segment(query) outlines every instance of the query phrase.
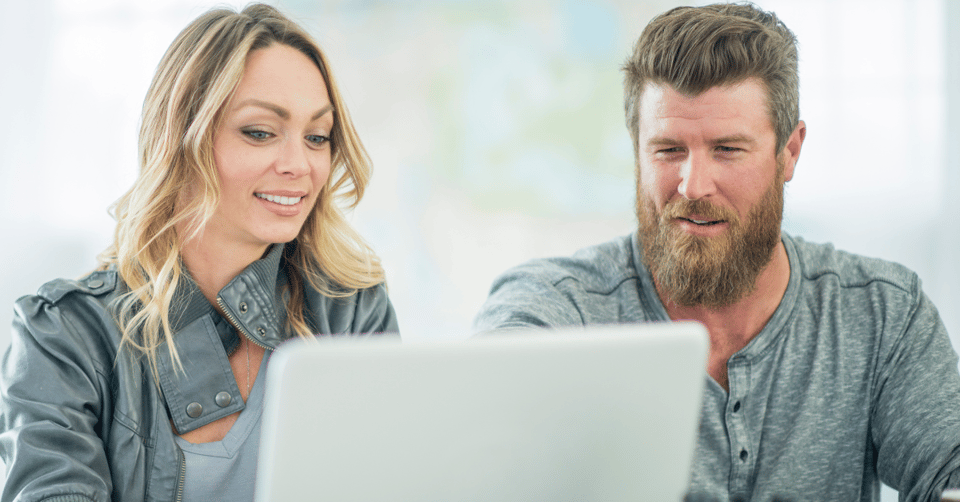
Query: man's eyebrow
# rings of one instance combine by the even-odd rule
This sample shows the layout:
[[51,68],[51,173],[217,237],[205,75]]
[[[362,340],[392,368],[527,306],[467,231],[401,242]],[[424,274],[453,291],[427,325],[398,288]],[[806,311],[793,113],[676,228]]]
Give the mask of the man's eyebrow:
[[[287,109],[272,103],[253,98],[250,98],[239,103],[236,108],[239,109],[248,106],[255,106],[267,109],[275,113],[281,118],[285,120],[290,118],[290,113]],[[310,120],[313,121],[334,110],[334,105],[330,103],[320,109],[312,116]]]
[[715,144],[736,143],[742,143],[755,144],[757,140],[753,138],[753,137],[741,134],[737,134],[733,135],[717,138],[711,142]]
[[[743,134],[733,134],[735,135],[724,136],[710,140],[710,143],[715,145],[733,143],[737,143],[756,144],[757,140],[750,136]],[[644,143],[646,145],[655,147],[668,146],[677,146],[683,144],[679,140],[666,137],[657,136],[651,138]]]
[[675,146],[681,144],[678,140],[665,137],[653,137],[645,142],[646,145],[655,146]]

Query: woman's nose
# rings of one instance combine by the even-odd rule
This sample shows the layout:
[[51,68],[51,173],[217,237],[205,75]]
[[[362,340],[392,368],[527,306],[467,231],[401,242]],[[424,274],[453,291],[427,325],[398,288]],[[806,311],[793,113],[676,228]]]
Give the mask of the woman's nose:
[[308,147],[301,141],[291,139],[285,142],[276,164],[276,169],[279,174],[295,177],[304,176],[310,172],[310,165],[307,151]]

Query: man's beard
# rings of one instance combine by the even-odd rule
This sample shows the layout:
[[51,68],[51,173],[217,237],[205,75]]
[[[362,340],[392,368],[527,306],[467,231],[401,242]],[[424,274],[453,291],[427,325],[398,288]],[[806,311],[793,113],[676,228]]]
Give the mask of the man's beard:
[[[679,198],[667,204],[662,213],[658,215],[652,200],[644,194],[638,179],[637,211],[639,223],[639,239],[642,246],[644,264],[651,273],[663,298],[685,307],[702,306],[714,309],[732,305],[754,291],[757,277],[772,258],[774,249],[779,241],[783,206],[783,165],[778,165],[776,178],[760,200],[749,212],[745,225],[732,210],[716,206],[704,200],[690,200]],[[712,221],[722,220],[729,223],[725,233],[715,237],[699,237],[684,232],[672,221],[680,216],[686,218],[692,215]]]

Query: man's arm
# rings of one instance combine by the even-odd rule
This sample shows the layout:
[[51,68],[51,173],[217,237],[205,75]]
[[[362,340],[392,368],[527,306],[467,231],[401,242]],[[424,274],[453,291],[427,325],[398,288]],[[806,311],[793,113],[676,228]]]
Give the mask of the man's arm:
[[881,353],[871,416],[873,441],[877,449],[877,467],[882,481],[901,492],[901,501],[938,501],[944,488],[960,488],[960,376],[957,357],[936,308],[917,285],[917,300],[900,335],[889,344],[890,349]]
[[515,269],[505,273],[496,279],[487,300],[474,320],[474,333],[480,334],[489,332],[536,327],[556,327],[574,325],[583,325],[584,321],[577,303],[570,295],[544,276],[528,270]]

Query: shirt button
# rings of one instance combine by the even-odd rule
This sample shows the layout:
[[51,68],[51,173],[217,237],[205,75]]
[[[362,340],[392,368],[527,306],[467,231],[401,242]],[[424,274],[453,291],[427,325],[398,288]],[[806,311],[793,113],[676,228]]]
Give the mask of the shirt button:
[[215,395],[215,400],[216,404],[222,408],[229,406],[232,400],[232,397],[229,392],[223,391]]
[[741,449],[739,456],[741,460],[742,461],[746,461],[748,457],[748,453],[746,449]]
[[248,307],[246,303],[245,302],[241,302],[239,305],[239,309],[240,313],[246,313],[248,309]]
[[203,412],[203,408],[201,404],[197,402],[194,402],[187,405],[186,410],[186,414],[191,418],[196,418],[200,416]]

